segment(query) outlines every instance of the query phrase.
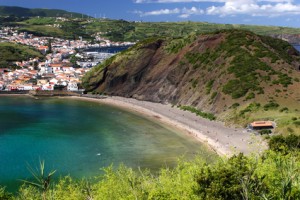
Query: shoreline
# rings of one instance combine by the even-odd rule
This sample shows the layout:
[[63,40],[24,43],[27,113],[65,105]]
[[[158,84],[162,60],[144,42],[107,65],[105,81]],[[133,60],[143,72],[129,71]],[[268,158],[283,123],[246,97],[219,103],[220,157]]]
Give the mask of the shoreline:
[[102,103],[103,104],[115,106],[126,110],[133,111],[170,126],[178,129],[202,143],[207,145],[219,155],[222,156],[229,157],[240,152],[246,154],[259,153],[266,149],[266,145],[261,136],[254,135],[241,128],[226,127],[223,123],[216,121],[210,121],[195,115],[196,114],[186,111],[184,111],[170,105],[136,100],[136,99],[120,97],[115,96],[98,99],[86,97],[72,96],[68,97],[59,97],[62,98],[68,98],[86,101]]

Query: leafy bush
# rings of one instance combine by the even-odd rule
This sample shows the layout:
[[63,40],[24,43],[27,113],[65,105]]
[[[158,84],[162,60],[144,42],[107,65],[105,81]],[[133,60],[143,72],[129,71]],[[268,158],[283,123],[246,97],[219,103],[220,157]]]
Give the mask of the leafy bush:
[[212,100],[216,97],[218,93],[216,92],[217,91],[213,92],[210,98]]
[[239,103],[235,103],[231,105],[230,108],[234,109],[240,106],[240,104]]
[[222,91],[226,94],[230,94],[233,99],[237,99],[244,96],[248,92],[251,87],[252,86],[249,86],[245,85],[245,82],[237,79],[232,79],[234,80],[230,80],[223,86],[223,90]]
[[181,110],[188,111],[189,111],[196,114],[196,115],[210,120],[214,120],[217,118],[211,113],[207,113],[202,111],[190,106],[178,106]]
[[297,126],[300,126],[300,121],[294,121],[293,124]]
[[262,129],[264,130],[260,130],[259,132],[261,135],[265,135],[273,133],[272,132],[272,131],[268,129]]
[[290,110],[286,107],[282,108],[281,107],[280,112],[288,112]]
[[270,101],[270,102],[264,105],[264,110],[266,111],[270,109],[277,109],[279,106],[279,104],[273,101]]
[[250,103],[246,108],[240,111],[240,114],[241,116],[247,113],[248,112],[253,112],[257,111],[260,107],[261,106],[260,103],[257,103],[253,102],[255,103]]
[[246,100],[249,100],[255,98],[255,95],[252,91],[251,94],[250,92],[246,98]]
[[291,151],[300,150],[300,136],[292,134],[289,135],[285,137],[281,135],[279,135],[271,137],[268,143],[270,149],[276,152],[282,152],[286,153]]
[[212,87],[214,83],[214,80],[211,80],[207,82],[206,87],[206,94],[209,94],[211,91]]

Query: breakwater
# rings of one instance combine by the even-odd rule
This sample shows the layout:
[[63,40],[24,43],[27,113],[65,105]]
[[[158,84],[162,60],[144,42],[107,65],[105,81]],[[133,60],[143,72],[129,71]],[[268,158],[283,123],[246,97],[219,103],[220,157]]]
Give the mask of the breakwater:
[[79,95],[83,92],[67,91],[61,91],[57,90],[47,91],[41,90],[37,90],[35,91],[29,91],[29,93],[27,94],[34,96],[81,96]]
[[0,89],[0,95],[11,95],[16,94],[16,95],[20,94],[21,95],[25,94],[29,94],[29,91],[27,90],[23,90],[9,91],[3,91],[5,90],[1,91]]

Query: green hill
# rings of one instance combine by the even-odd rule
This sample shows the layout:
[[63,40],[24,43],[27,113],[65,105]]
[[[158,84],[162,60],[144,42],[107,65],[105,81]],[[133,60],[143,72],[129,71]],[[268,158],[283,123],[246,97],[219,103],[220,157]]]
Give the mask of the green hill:
[[193,35],[183,38],[172,39],[160,38],[150,39],[139,43],[130,49],[108,60],[103,64],[96,67],[84,77],[83,84],[88,91],[135,98],[149,101],[170,103],[176,105],[186,105],[189,110],[198,109],[208,113],[214,113],[219,120],[245,125],[253,120],[269,119],[277,121],[278,127],[277,131],[293,132],[298,131],[300,134],[299,104],[300,94],[298,89],[300,85],[299,78],[300,57],[298,52],[286,42],[266,36],[260,36],[248,31],[234,30],[224,30],[213,34]]
[[45,17],[69,17],[80,18],[85,17],[85,18],[89,17],[87,15],[83,15],[79,13],[64,11],[66,10],[52,9],[39,9],[41,8],[33,9],[26,8],[20,7],[12,6],[0,6],[0,16],[9,16],[13,15],[17,17],[32,17],[36,16]]
[[33,48],[28,46],[17,44],[6,42],[0,42],[0,67],[3,68],[10,68],[12,65],[13,67],[12,62],[18,61],[29,60],[30,58],[34,58],[37,57],[42,58],[44,57],[40,52]]

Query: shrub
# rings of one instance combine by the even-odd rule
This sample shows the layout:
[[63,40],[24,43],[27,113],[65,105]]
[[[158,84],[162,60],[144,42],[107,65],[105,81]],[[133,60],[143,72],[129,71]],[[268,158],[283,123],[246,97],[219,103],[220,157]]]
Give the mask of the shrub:
[[217,96],[217,92],[215,92],[217,91],[213,92],[210,98],[212,100]]
[[231,105],[230,108],[234,109],[238,107],[239,106],[241,105],[239,103],[235,103]]
[[211,80],[207,82],[206,87],[206,94],[209,94],[211,91],[212,87],[214,83],[214,80]]
[[300,136],[294,135],[295,134],[291,134],[285,137],[281,135],[279,135],[271,137],[268,143],[270,149],[277,152],[285,152],[285,153],[290,151],[299,150],[300,148]]
[[290,110],[286,107],[282,108],[281,107],[280,112],[288,112]]
[[297,127],[300,126],[300,121],[294,121],[293,124],[297,126]]
[[265,130],[260,130],[259,132],[261,135],[265,135],[273,133],[272,132],[272,131],[268,129],[263,129]]
[[196,115],[210,120],[214,120],[217,118],[211,113],[207,113],[202,111],[190,106],[178,106],[181,110],[188,111],[189,111],[196,114]]
[[246,98],[246,100],[249,100],[255,98],[255,95],[252,91],[251,94],[250,92]]
[[264,105],[264,110],[266,111],[270,109],[277,109],[279,106],[279,104],[273,101],[270,102]]
[[257,103],[253,102],[255,103],[250,103],[245,109],[240,111],[240,115],[243,115],[248,112],[253,112],[257,111],[260,107],[261,106],[260,103]]

